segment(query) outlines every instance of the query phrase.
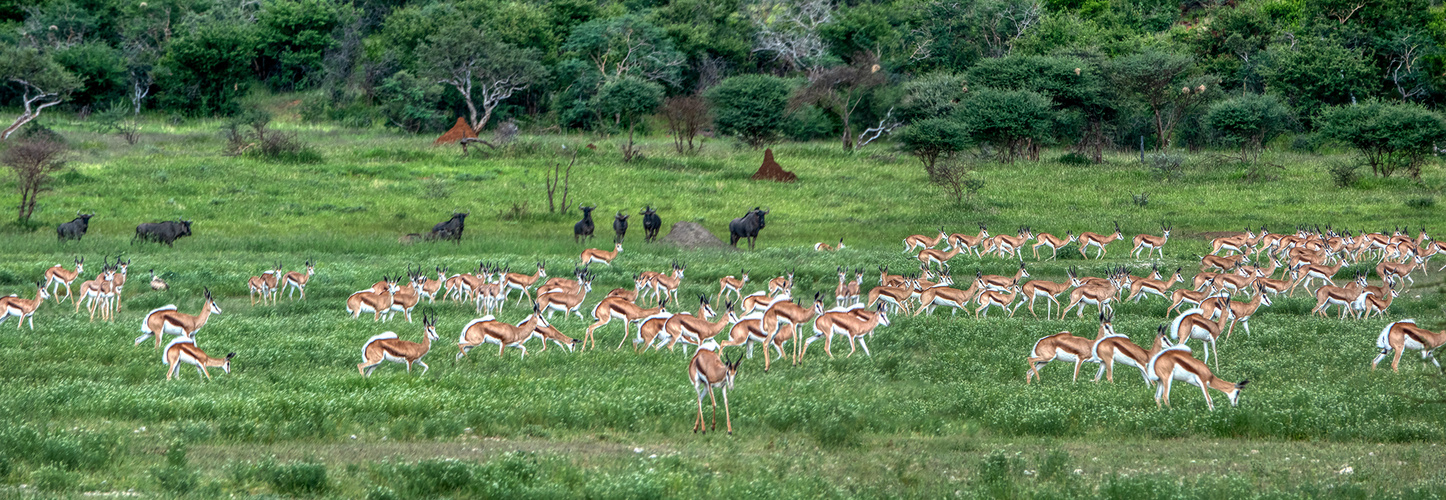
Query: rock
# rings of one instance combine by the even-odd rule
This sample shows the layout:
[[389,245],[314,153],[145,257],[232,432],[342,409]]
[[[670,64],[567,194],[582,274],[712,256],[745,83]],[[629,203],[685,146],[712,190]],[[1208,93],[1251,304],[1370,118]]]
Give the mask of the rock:
[[768,180],[780,182],[793,182],[797,180],[797,175],[791,172],[784,170],[774,159],[771,148],[765,150],[765,154],[763,162],[759,169],[751,178],[754,180]]
[[700,224],[694,222],[680,221],[672,226],[669,233],[659,241],[684,249],[692,250],[703,248],[730,248]]

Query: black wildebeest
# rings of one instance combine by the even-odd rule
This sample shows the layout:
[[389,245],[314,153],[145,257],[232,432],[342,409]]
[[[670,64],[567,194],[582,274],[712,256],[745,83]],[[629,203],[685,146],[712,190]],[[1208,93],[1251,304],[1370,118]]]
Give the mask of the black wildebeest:
[[77,211],[77,217],[71,221],[60,225],[57,228],[58,241],[71,240],[80,240],[86,233],[88,229],[88,222],[95,214],[83,214]]
[[132,243],[138,238],[147,241],[152,241],[173,246],[174,241],[179,238],[192,235],[191,227],[192,221],[188,220],[178,220],[176,221],[167,221],[156,223],[145,223],[138,225]]
[[661,218],[656,215],[656,210],[650,206],[646,206],[640,213],[643,217],[643,225],[645,232],[645,242],[652,242],[656,240],[659,231],[662,224]]
[[613,228],[616,234],[615,239],[615,243],[622,243],[628,228],[628,224],[627,219],[631,216],[622,214],[617,211],[613,224]]
[[432,239],[449,240],[449,239],[459,243],[463,233],[465,219],[470,213],[454,213],[451,218],[444,222],[435,224],[430,234]]
[[769,212],[768,210],[762,210],[757,206],[743,217],[734,219],[729,223],[730,237],[730,244],[736,248],[738,241],[743,238],[747,238],[749,250],[753,250],[759,231],[766,226],[765,217]]
[[588,238],[592,238],[595,227],[591,216],[591,212],[596,209],[596,205],[589,207],[581,206],[577,207],[583,212],[583,219],[574,225],[574,232],[575,242],[584,241]]

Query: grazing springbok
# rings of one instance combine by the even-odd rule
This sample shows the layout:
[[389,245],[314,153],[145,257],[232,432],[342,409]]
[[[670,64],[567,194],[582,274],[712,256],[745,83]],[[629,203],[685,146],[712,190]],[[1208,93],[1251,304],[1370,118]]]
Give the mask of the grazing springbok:
[[224,358],[214,358],[209,356],[196,345],[194,338],[182,337],[171,341],[163,351],[162,362],[168,366],[166,380],[179,379],[179,369],[183,363],[195,366],[200,374],[207,380],[211,379],[207,367],[221,367],[225,373],[230,374],[230,363],[236,353],[232,352],[227,354]]
[[619,297],[611,297],[601,300],[593,309],[592,316],[596,321],[586,329],[582,345],[584,351],[590,340],[596,350],[596,341],[593,335],[595,330],[610,323],[614,318],[623,320],[624,335],[617,348],[621,348],[628,338],[628,324],[654,315],[664,311],[668,299],[663,299],[657,307],[645,309],[626,299]]
[[[284,288],[288,289],[288,299],[292,298],[295,292],[299,291],[301,300],[305,300],[305,287],[309,281],[309,279],[315,275],[315,265],[310,259],[305,262],[305,272],[292,271],[284,274],[281,285]],[[432,288],[432,292],[428,293],[429,299],[436,290],[441,285],[440,281]]]
[[749,250],[753,250],[760,230],[766,227],[765,216],[770,212],[756,207],[743,217],[734,219],[729,223],[730,237],[730,245],[736,248],[739,239],[747,239]]
[[59,304],[60,300],[58,293],[61,286],[64,286],[66,293],[66,297],[74,302],[76,300],[71,293],[71,284],[80,276],[83,271],[84,257],[78,257],[74,259],[75,270],[71,271],[64,268],[58,264],[48,269],[44,275],[47,288],[55,287],[49,292]]
[[975,318],[986,317],[990,308],[997,306],[1006,311],[1011,319],[1019,306],[1024,304],[1023,300],[1012,309],[1010,305],[1014,304],[1016,298],[1019,296],[1020,290],[1015,282],[1009,288],[1003,291],[988,289],[981,292],[974,298],[979,305],[976,309],[975,314]]
[[705,434],[708,430],[705,425],[702,402],[705,394],[711,399],[713,407],[712,429],[716,431],[716,411],[717,401],[713,394],[713,388],[721,388],[725,410],[725,423],[728,434],[732,435],[731,414],[726,392],[733,387],[738,368],[742,361],[741,355],[735,359],[729,360],[721,359],[718,352],[721,348],[717,342],[709,341],[700,346],[688,365],[688,376],[697,394],[698,413],[693,430],[696,434],[701,429]]
[[[806,308],[794,303],[790,300],[782,300],[776,301],[769,305],[763,315],[761,326],[768,334],[769,341],[777,334],[782,324],[792,325],[795,331],[801,325],[814,319],[823,312],[822,293],[816,293],[812,307]],[[796,341],[794,347],[794,359],[801,355],[801,348]]]
[[1174,381],[1183,381],[1200,388],[1210,410],[1214,410],[1213,401],[1208,392],[1209,387],[1226,394],[1231,406],[1237,406],[1240,390],[1250,381],[1244,380],[1238,383],[1232,383],[1216,378],[1205,363],[1193,357],[1188,346],[1178,344],[1163,349],[1153,355],[1145,368],[1150,380],[1157,383],[1155,399],[1158,409],[1163,401],[1164,406],[1170,406],[1169,396]]
[[1212,321],[1201,308],[1193,308],[1183,312],[1172,321],[1168,332],[1177,344],[1183,345],[1192,339],[1200,339],[1204,344],[1204,362],[1209,362],[1213,351],[1216,359],[1215,365],[1218,370],[1218,350],[1216,344],[1229,318],[1230,314],[1221,314],[1217,321]]
[[1105,335],[1101,335],[1094,343],[1091,351],[1092,357],[1085,361],[1097,363],[1101,365],[1093,381],[1098,382],[1103,374],[1109,382],[1113,383],[1113,369],[1115,364],[1119,363],[1139,369],[1143,379],[1147,386],[1153,385],[1146,371],[1146,367],[1150,358],[1169,343],[1166,333],[1166,326],[1162,324],[1158,327],[1153,339],[1152,347],[1147,351],[1135,344],[1126,336],[1111,332]]
[[1112,314],[1113,310],[1110,304],[1116,296],[1118,289],[1113,281],[1106,281],[1105,284],[1091,284],[1077,287],[1070,292],[1070,304],[1062,309],[1061,318],[1062,320],[1068,311],[1078,306],[1077,317],[1082,317],[1085,305],[1096,305],[1100,314]]
[[207,322],[212,314],[221,314],[221,309],[212,296],[207,287],[204,291],[205,302],[200,312],[196,316],[178,312],[176,305],[171,304],[152,310],[144,317],[141,328],[143,334],[134,340],[134,344],[137,345],[154,335],[156,341],[156,348],[160,349],[162,337],[166,334],[176,335],[194,340],[196,334]]
[[1378,364],[1394,351],[1394,357],[1391,364],[1392,372],[1399,372],[1399,363],[1406,350],[1421,350],[1423,363],[1429,359],[1439,370],[1441,366],[1434,356],[1435,350],[1446,343],[1446,331],[1435,332],[1418,327],[1413,319],[1407,319],[1392,323],[1384,327],[1376,343],[1381,353],[1372,361],[1372,369],[1375,370]]
[[[1093,351],[1095,342],[1083,337],[1074,336],[1068,330],[1038,339],[1034,345],[1027,360],[1026,384],[1030,383],[1031,378],[1042,381],[1040,370],[1050,362],[1059,361],[1074,364],[1072,381],[1077,381],[1081,365],[1095,358]],[[1100,324],[1097,339],[1115,335],[1111,318],[1101,313],[1099,317]]]
[[[707,319],[715,315],[705,296],[700,296],[701,308],[706,310],[700,311],[701,315],[683,314],[672,315],[664,324],[664,332],[671,338],[667,346],[671,350],[680,339],[686,344],[701,345],[711,340],[738,320],[731,301],[725,303],[725,314],[715,322],[711,322]],[[685,344],[684,353],[688,350]],[[654,349],[661,349],[660,345]]]
[[591,215],[592,211],[596,209],[596,205],[589,207],[581,206],[577,207],[583,212],[583,219],[574,224],[574,235],[575,243],[584,242],[593,236],[595,227]]
[[37,290],[35,299],[31,300],[24,299],[14,295],[0,298],[0,325],[11,316],[17,317],[17,330],[21,328],[28,320],[31,330],[34,331],[33,317],[38,307],[49,295],[43,282],[36,282]]
[[389,320],[394,302],[394,296],[399,290],[395,278],[385,277],[371,289],[356,292],[349,296],[346,302],[346,312],[354,319],[358,319],[363,312],[374,312],[374,321],[381,321],[384,316]]
[[1106,236],[1091,232],[1084,232],[1080,234],[1079,239],[1080,243],[1079,250],[1083,258],[1088,259],[1089,258],[1086,252],[1090,247],[1097,247],[1098,251],[1096,259],[1102,259],[1106,252],[1106,246],[1110,243],[1123,238],[1122,233],[1117,222],[1114,222],[1115,230],[1113,234]]
[[531,338],[538,327],[551,326],[542,316],[535,303],[532,313],[523,323],[516,325],[496,320],[490,315],[471,321],[463,328],[458,341],[459,352],[456,359],[460,360],[473,348],[485,343],[495,344],[499,346],[499,358],[503,355],[505,348],[511,346],[521,351],[520,358],[524,358],[527,351],[524,343]]
[[942,226],[940,226],[938,237],[930,237],[923,235],[913,235],[906,237],[903,241],[905,248],[904,253],[908,253],[918,250],[934,249],[940,242],[946,242],[946,246],[953,246],[946,241],[948,237],[946,232]]
[[1158,236],[1143,234],[1137,235],[1134,239],[1134,248],[1132,251],[1132,257],[1139,258],[1139,255],[1143,250],[1145,258],[1151,257],[1157,250],[1162,260],[1163,258],[1163,246],[1167,243],[1172,227],[1162,227],[1162,235]]
[[[1236,324],[1242,325],[1247,335],[1250,333],[1249,320],[1262,306],[1271,306],[1272,302],[1263,288],[1257,285],[1257,293],[1249,302],[1229,301],[1228,297],[1217,297],[1203,301],[1200,305],[1203,312],[1207,318],[1215,318],[1217,314],[1227,314],[1230,319],[1230,326],[1226,333],[1226,341],[1230,337]],[[1228,306],[1224,305],[1228,300]]]
[[392,361],[406,364],[408,373],[410,373],[413,363],[424,367],[420,375],[425,375],[429,368],[421,359],[429,352],[432,342],[439,338],[435,328],[435,318],[424,312],[422,320],[424,328],[424,338],[421,344],[399,339],[396,333],[390,331],[371,337],[362,348],[363,362],[357,365],[360,373],[367,378],[383,361]]
[[600,263],[610,267],[610,263],[622,252],[623,248],[621,243],[616,243],[614,251],[608,252],[597,249],[587,249],[582,252],[580,266],[587,266],[593,263]]

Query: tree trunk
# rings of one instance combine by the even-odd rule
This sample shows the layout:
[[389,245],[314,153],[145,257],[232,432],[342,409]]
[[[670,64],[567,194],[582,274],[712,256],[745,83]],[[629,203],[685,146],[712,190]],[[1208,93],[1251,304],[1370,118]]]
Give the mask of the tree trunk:
[[843,132],[842,139],[843,148],[846,151],[852,150],[852,140],[851,127],[849,118],[849,114],[846,110],[842,115]]
[[634,130],[635,120],[630,120],[628,130],[628,139],[624,156],[624,161],[629,163],[632,159],[634,154],[633,146]]
[[[479,133],[486,124],[490,122],[490,118],[496,106],[487,107],[484,105],[483,115],[480,121],[474,124],[473,129],[474,133]],[[475,117],[475,111],[474,113],[474,119]]]
[[1156,151],[1162,151],[1168,144],[1168,138],[1166,137],[1162,114],[1159,108],[1155,106],[1154,113],[1157,131],[1157,142]]

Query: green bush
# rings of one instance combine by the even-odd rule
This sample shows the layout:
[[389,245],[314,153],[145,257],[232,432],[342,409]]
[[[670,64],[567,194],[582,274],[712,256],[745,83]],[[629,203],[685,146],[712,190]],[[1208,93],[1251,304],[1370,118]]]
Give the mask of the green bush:
[[1184,164],[1186,159],[1184,155],[1171,153],[1156,153],[1147,155],[1145,159],[1145,166],[1152,176],[1161,180],[1176,180],[1184,173]]
[[157,84],[164,91],[156,97],[163,107],[188,112],[193,115],[230,115],[240,110],[239,99],[248,90],[245,84],[252,77],[251,66],[255,56],[257,40],[251,25],[221,21],[207,21],[172,40],[160,64],[165,70]]
[[48,492],[64,492],[76,490],[79,485],[79,478],[77,474],[64,469],[51,466],[43,466],[32,471],[30,475],[32,484],[37,490]]
[[266,478],[273,490],[279,493],[291,495],[300,494],[315,494],[323,492],[328,488],[327,473],[325,464],[309,462],[294,462],[285,464],[273,464],[268,468]]
[[82,85],[72,93],[70,103],[80,106],[88,106],[97,107],[100,103],[110,100],[125,97],[128,89],[126,60],[121,51],[101,41],[88,41],[88,42],[67,47],[55,51],[54,58],[60,65],[80,79]]
[[1373,173],[1386,178],[1399,170],[1414,178],[1419,178],[1421,168],[1434,154],[1436,144],[1446,143],[1446,120],[1438,113],[1413,103],[1389,103],[1374,100],[1360,104],[1334,107],[1324,110],[1318,119],[1322,134],[1350,145],[1364,156]]
[[1359,179],[1359,166],[1356,162],[1349,160],[1333,160],[1327,164],[1326,169],[1334,185],[1341,188],[1348,188],[1354,186]]
[[946,72],[935,72],[906,82],[902,86],[904,96],[900,104],[900,116],[908,120],[943,117],[953,115],[959,108],[965,97],[966,82],[963,76]]
[[979,141],[993,144],[1001,160],[1008,161],[1028,154],[1027,148],[1032,144],[1037,144],[1048,137],[1054,122],[1055,113],[1051,108],[1051,102],[1048,97],[1033,91],[1013,91],[989,89],[985,88],[971,91],[964,107],[964,116],[970,132]]
[[916,121],[897,132],[895,138],[902,150],[920,159],[931,180],[937,178],[936,163],[941,156],[948,156],[967,148],[971,142],[968,128],[960,121],[950,118],[929,118]]
[[1212,104],[1206,113],[1206,122],[1223,144],[1239,148],[1243,159],[1248,161],[1258,156],[1264,145],[1289,128],[1292,112],[1273,95],[1245,94]]
[[714,123],[719,133],[738,137],[751,146],[756,148],[774,140],[783,124],[790,87],[789,82],[781,78],[767,75],[743,75],[727,78],[708,91],[706,95],[714,111]]
[[1424,197],[1408,199],[1405,203],[1407,207],[1419,210],[1425,210],[1434,207],[1436,203],[1433,197]]

